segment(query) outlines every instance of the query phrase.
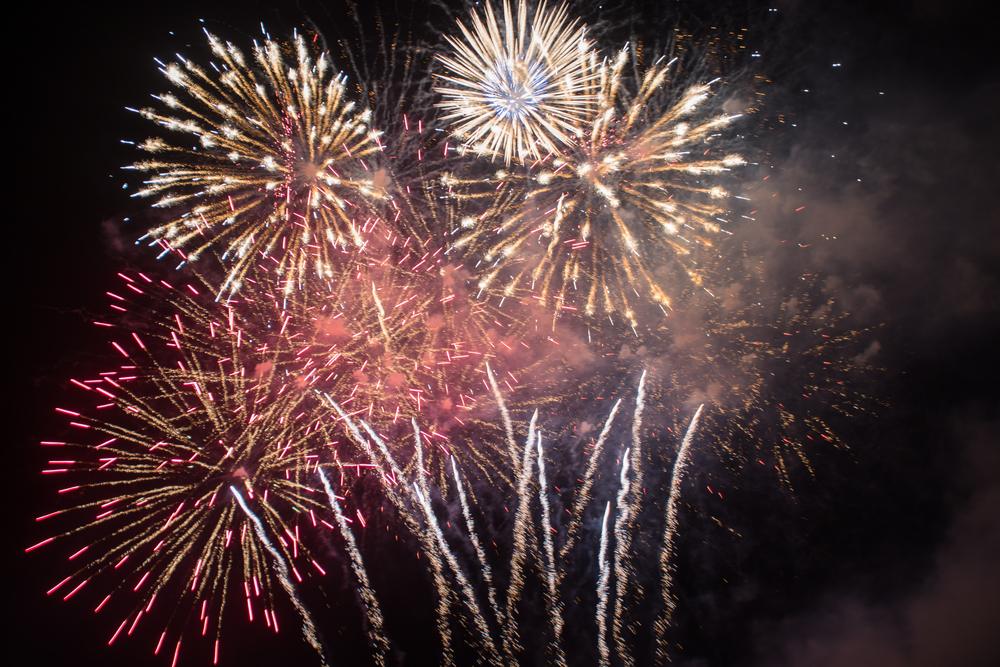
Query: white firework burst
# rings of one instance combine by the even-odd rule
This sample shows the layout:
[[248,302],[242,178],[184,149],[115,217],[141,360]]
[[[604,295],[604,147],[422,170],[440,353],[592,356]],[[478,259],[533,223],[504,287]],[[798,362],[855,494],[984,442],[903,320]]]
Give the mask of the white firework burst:
[[507,165],[514,159],[521,161],[554,152],[571,141],[589,100],[588,86],[591,76],[586,62],[594,46],[580,21],[569,18],[565,4],[551,11],[543,1],[531,13],[523,0],[513,10],[509,0],[503,0],[501,21],[488,2],[483,13],[473,13],[470,26],[458,22],[462,37],[445,36],[453,51],[438,58],[446,72],[438,74],[439,84],[435,89],[444,99],[437,105],[445,111],[444,121],[453,123],[453,133],[475,152],[495,158],[501,156]]

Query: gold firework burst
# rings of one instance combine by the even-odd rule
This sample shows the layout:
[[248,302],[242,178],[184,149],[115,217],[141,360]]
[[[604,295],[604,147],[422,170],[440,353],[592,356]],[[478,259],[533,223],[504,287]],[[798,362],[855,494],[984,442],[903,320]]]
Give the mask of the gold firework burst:
[[[664,309],[670,309],[674,294],[692,285],[701,286],[705,276],[699,264],[720,233],[725,233],[728,192],[713,179],[744,163],[743,157],[727,151],[722,131],[738,116],[703,110],[711,96],[711,84],[696,84],[679,91],[669,87],[670,62],[653,64],[630,93],[623,74],[629,53],[623,49],[613,61],[591,55],[586,71],[592,74],[583,114],[572,133],[580,139],[527,165],[497,171],[487,191],[480,180],[448,174],[442,178],[456,198],[486,202],[485,210],[465,220],[466,231],[454,246],[478,261],[481,288],[501,287],[507,295],[526,289],[554,309],[582,309],[587,316],[621,314],[633,327],[639,319],[634,306],[638,298],[648,298]],[[660,100],[673,94],[673,100],[664,104]]]
[[230,266],[219,293],[236,293],[251,264],[263,256],[275,260],[289,290],[301,286],[309,275],[330,276],[336,248],[364,245],[355,219],[363,219],[366,202],[382,196],[379,170],[372,161],[381,151],[379,132],[370,127],[371,111],[359,108],[348,96],[345,77],[333,71],[326,53],[315,54],[300,34],[287,44],[269,40],[254,46],[251,60],[233,45],[207,33],[212,52],[221,61],[207,70],[186,59],[163,65],[162,72],[178,91],[154,96],[166,109],[143,108],[137,112],[175,135],[178,139],[150,138],[138,146],[151,157],[128,167],[149,174],[135,196],[156,198],[153,206],[170,212],[170,220],[151,229],[144,238],[193,262],[206,251],[217,251]]
[[[288,568],[297,581],[325,572],[316,555],[298,536],[302,517],[314,527],[324,507],[308,484],[330,437],[317,426],[308,394],[288,391],[287,378],[260,365],[267,352],[244,334],[244,324],[220,307],[220,316],[207,327],[190,313],[179,311],[140,331],[123,324],[99,323],[113,333],[112,345],[123,358],[120,365],[72,383],[84,390],[89,407],[57,408],[77,435],[67,440],[41,443],[56,453],[43,474],[67,480],[58,493],[65,507],[39,519],[58,524],[55,534],[29,550],[54,542],[67,553],[73,572],[47,591],[67,599],[94,592],[95,611],[115,616],[109,644],[146,626],[155,625],[156,648],[179,653],[185,628],[214,639],[214,660],[218,659],[223,621],[234,598],[250,618],[278,632],[276,609],[282,588],[291,596]],[[126,281],[138,290],[150,288],[141,279]]]

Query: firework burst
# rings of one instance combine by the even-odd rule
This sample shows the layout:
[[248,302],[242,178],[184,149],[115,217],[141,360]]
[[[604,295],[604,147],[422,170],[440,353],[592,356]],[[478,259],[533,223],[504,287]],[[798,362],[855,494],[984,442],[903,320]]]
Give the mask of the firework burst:
[[151,156],[128,167],[149,174],[135,196],[155,199],[154,207],[166,210],[171,219],[151,229],[144,239],[168,252],[173,249],[192,262],[208,251],[217,252],[230,267],[219,293],[235,293],[240,288],[251,265],[263,256],[276,262],[289,290],[303,285],[308,276],[330,277],[337,249],[364,244],[355,219],[364,219],[365,204],[382,196],[381,173],[373,162],[381,151],[380,133],[370,127],[371,113],[349,99],[345,77],[333,71],[326,52],[317,56],[300,35],[289,44],[268,40],[254,46],[251,59],[235,46],[207,33],[212,52],[219,60],[207,70],[184,58],[160,68],[177,91],[153,96],[165,109],[144,108],[136,111],[177,138],[150,138],[137,146]]
[[473,13],[470,27],[458,22],[461,38],[445,36],[452,53],[438,57],[444,72],[439,74],[436,90],[444,99],[438,105],[444,112],[444,120],[453,123],[452,133],[475,152],[492,157],[502,156],[506,164],[540,156],[558,149],[573,140],[591,95],[588,85],[593,75],[584,66],[592,45],[579,21],[569,19],[565,4],[553,10],[543,2],[531,13],[523,0],[513,9],[509,0],[504,0],[499,21],[491,3],[486,3],[483,14]]
[[[469,446],[453,452],[451,434],[489,424],[493,407],[481,398],[491,394],[486,367],[490,362],[503,369],[502,384],[511,391],[517,386],[516,371],[523,358],[533,359],[519,342],[514,317],[468,295],[458,269],[446,262],[440,247],[422,245],[415,238],[381,230],[374,221],[362,230],[371,240],[368,251],[339,255],[334,276],[311,282],[310,289],[287,292],[278,266],[265,261],[252,268],[240,293],[224,300],[213,299],[205,278],[178,286],[141,275],[128,279],[113,295],[111,307],[125,309],[130,327],[148,327],[150,291],[161,301],[152,308],[153,329],[162,330],[161,319],[179,345],[213,355],[217,347],[216,331],[236,327],[242,343],[256,355],[254,374],[273,375],[281,391],[315,395],[317,391],[335,398],[352,417],[363,418],[398,448],[410,447],[410,452],[396,451],[406,461],[412,458],[411,418],[419,419],[432,443],[429,467],[440,473],[449,455],[504,476],[503,468],[488,455],[489,438],[483,441],[484,452]],[[309,414],[315,429],[330,430],[330,441],[344,442],[341,420],[322,421],[331,415],[323,401]],[[350,465],[358,453],[346,445],[333,451],[337,465]]]
[[526,290],[555,310],[582,310],[587,317],[620,314],[633,327],[638,320],[636,301],[646,297],[665,310],[671,308],[675,294],[704,283],[703,262],[720,234],[726,234],[728,192],[714,179],[745,163],[743,157],[725,150],[731,141],[722,133],[737,116],[708,110],[713,82],[682,88],[670,85],[671,62],[656,62],[631,90],[624,72],[630,51],[625,48],[611,61],[590,53],[585,60],[588,82],[573,129],[574,140],[527,165],[497,171],[486,189],[480,180],[447,174],[441,178],[456,198],[486,202],[485,210],[467,218],[465,234],[454,243],[456,248],[476,259],[482,288],[500,288],[507,296]]
[[[43,474],[68,480],[57,492],[65,507],[39,519],[59,524],[56,534],[28,550],[54,542],[65,550],[73,571],[47,592],[67,600],[84,591],[97,594],[95,611],[121,615],[108,644],[149,624],[160,628],[154,653],[172,649],[176,663],[184,628],[192,627],[203,636],[213,637],[213,659],[217,661],[227,604],[238,599],[250,622],[261,621],[277,633],[280,590],[285,592],[301,616],[303,635],[323,655],[312,624],[291,583],[324,571],[317,557],[299,537],[299,517],[311,517],[313,526],[322,506],[303,477],[311,478],[328,441],[310,418],[309,394],[287,391],[289,383],[266,366],[267,352],[248,337],[231,309],[206,327],[188,311],[139,331],[98,321],[115,334],[111,344],[123,360],[117,367],[71,383],[83,391],[90,407],[56,408],[68,420],[73,439],[42,442],[54,454]],[[151,279],[129,278],[126,282],[136,290],[150,289]]]

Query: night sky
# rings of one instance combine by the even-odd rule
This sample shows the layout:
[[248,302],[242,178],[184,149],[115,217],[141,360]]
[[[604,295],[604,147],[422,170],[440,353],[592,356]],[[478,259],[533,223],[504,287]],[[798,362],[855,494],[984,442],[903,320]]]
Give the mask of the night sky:
[[[772,2],[644,2],[608,9],[608,34],[626,34],[638,24],[650,40],[679,21],[696,35],[746,27],[749,50],[761,54],[740,66],[771,78],[757,135],[746,140],[759,152],[759,223],[742,238],[778,278],[813,271],[869,327],[876,373],[858,382],[877,402],[874,413],[846,425],[849,453],[820,461],[815,474],[788,491],[764,475],[749,474],[733,483],[725,513],[736,534],[690,528],[681,544],[675,662],[680,665],[971,666],[1000,665],[1000,394],[996,378],[1000,332],[1000,207],[997,189],[1000,92],[995,28],[972,2],[813,3],[779,0]],[[129,242],[142,233],[142,210],[129,196],[120,167],[135,156],[118,139],[147,137],[146,125],[123,107],[144,104],[147,93],[163,88],[152,58],[180,51],[197,59],[205,53],[198,19],[236,42],[258,35],[261,20],[277,35],[308,20],[329,36],[344,28],[337,2],[267,3],[252,0],[241,3],[133,3],[120,5],[27,3],[27,16],[7,22],[8,109],[14,146],[5,159],[13,175],[5,235],[10,311],[6,321],[14,374],[8,378],[8,524],[8,653],[24,654],[40,665],[133,665],[150,658],[146,639],[104,647],[112,628],[85,608],[45,597],[44,591],[61,577],[52,560],[22,552],[43,536],[32,518],[52,509],[52,485],[39,481],[45,455],[36,445],[55,425],[52,408],[67,392],[66,379],[108,355],[105,341],[89,324],[120,267],[149,261]],[[405,645],[397,664],[426,664],[436,651],[425,593],[401,570],[375,575],[398,608],[391,634]],[[280,637],[250,632],[230,642],[226,664],[259,664],[284,655],[294,665],[315,660],[293,631]],[[333,647],[333,664],[364,664],[367,648],[349,609],[317,616]],[[405,23],[427,39],[424,12],[401,1],[380,3],[386,24]],[[704,522],[700,500],[691,500],[684,521]],[[591,21],[603,12],[588,6],[581,11]],[[689,488],[701,487],[695,470]]]

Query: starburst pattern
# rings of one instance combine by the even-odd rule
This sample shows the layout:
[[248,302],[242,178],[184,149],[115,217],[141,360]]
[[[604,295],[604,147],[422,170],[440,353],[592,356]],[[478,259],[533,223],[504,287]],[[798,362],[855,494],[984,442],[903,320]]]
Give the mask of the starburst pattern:
[[150,138],[138,146],[152,157],[134,164],[130,168],[151,174],[134,197],[156,197],[154,206],[168,211],[172,218],[150,230],[146,237],[153,244],[180,252],[186,261],[194,261],[208,250],[218,252],[230,266],[220,293],[235,293],[240,287],[252,263],[265,256],[276,262],[289,290],[303,285],[308,276],[330,277],[337,248],[364,245],[359,228],[364,221],[367,202],[383,196],[380,173],[373,161],[381,151],[380,133],[369,126],[371,113],[349,99],[345,77],[334,72],[325,52],[316,56],[300,35],[289,44],[268,40],[255,46],[250,60],[234,45],[207,34],[212,52],[222,62],[207,70],[186,59],[163,65],[162,72],[178,91],[154,96],[166,109],[143,108],[139,113],[179,138]]
[[543,1],[533,13],[528,11],[525,0],[520,0],[514,10],[509,0],[504,0],[500,22],[491,3],[487,3],[482,14],[473,13],[470,27],[458,22],[462,38],[445,36],[453,51],[438,58],[445,72],[439,74],[436,90],[444,100],[438,105],[445,111],[444,120],[453,123],[453,133],[476,152],[493,157],[502,156],[505,163],[539,157],[572,141],[590,94],[587,88],[592,76],[585,67],[592,44],[580,22],[569,19],[565,4],[550,10]]
[[592,72],[589,100],[573,134],[580,138],[527,166],[498,170],[487,191],[478,180],[447,174],[442,178],[455,197],[488,202],[483,212],[465,219],[467,230],[454,246],[478,261],[481,288],[499,287],[509,296],[527,290],[554,309],[581,310],[589,317],[619,313],[633,327],[639,318],[635,303],[642,296],[668,310],[678,292],[704,283],[703,262],[720,234],[726,233],[728,192],[714,179],[745,163],[741,156],[726,149],[732,138],[721,134],[738,116],[705,108],[711,97],[711,84],[694,84],[678,90],[669,84],[670,63],[659,62],[647,70],[631,93],[624,72],[629,50],[622,50],[614,60],[600,60],[593,54],[585,71]]

